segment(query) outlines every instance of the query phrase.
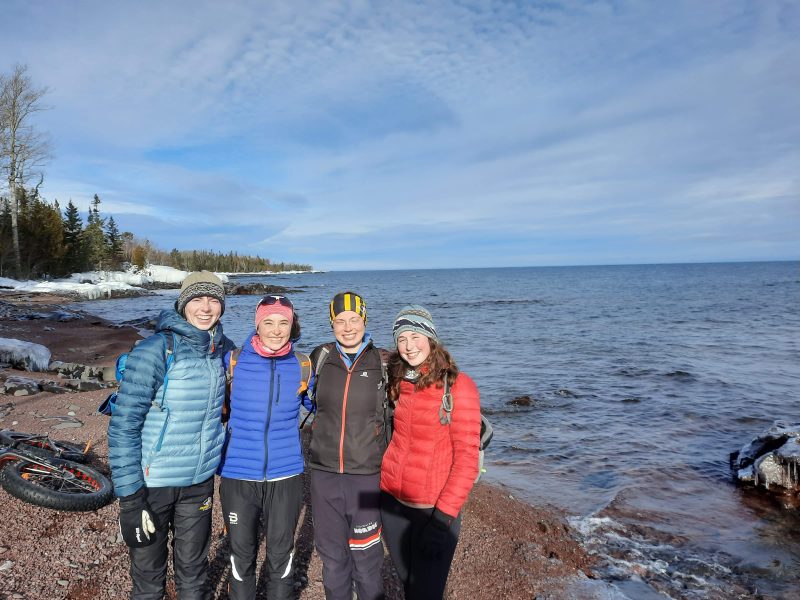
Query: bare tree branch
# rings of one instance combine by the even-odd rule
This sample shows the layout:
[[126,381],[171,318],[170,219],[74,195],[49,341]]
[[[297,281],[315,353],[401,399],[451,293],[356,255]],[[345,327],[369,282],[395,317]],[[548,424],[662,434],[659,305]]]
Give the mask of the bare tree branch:
[[[27,73],[27,65],[16,64],[10,76],[0,74],[0,172],[2,182],[8,190],[8,195],[11,212],[14,259],[17,275],[21,270],[19,246],[17,188],[24,188],[28,177],[37,174],[37,170],[45,164],[51,155],[49,138],[35,129],[31,121],[33,114],[49,108],[40,102],[49,90],[45,87],[36,89]],[[42,173],[38,172],[40,179],[37,189],[41,183]]]

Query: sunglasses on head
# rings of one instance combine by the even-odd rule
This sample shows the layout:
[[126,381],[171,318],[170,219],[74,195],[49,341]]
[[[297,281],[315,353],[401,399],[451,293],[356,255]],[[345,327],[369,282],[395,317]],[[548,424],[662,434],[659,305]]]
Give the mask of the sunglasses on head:
[[285,307],[287,307],[293,310],[293,305],[289,299],[284,296],[276,295],[266,295],[259,301],[258,306],[264,306],[262,305],[271,306],[269,305],[279,304]]

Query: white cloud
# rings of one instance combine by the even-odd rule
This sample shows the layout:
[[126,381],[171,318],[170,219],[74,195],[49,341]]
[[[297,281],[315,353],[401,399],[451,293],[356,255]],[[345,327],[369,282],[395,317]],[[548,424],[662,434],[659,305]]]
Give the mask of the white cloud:
[[[736,254],[735,234],[769,206],[771,223],[800,223],[793,199],[800,197],[797,175],[799,120],[800,10],[792,3],[774,1],[745,7],[737,2],[618,4],[608,3],[398,3],[330,2],[326,3],[194,2],[119,4],[88,1],[47,8],[18,1],[0,29],[0,55],[28,63],[37,82],[50,86],[53,109],[41,123],[52,132],[59,154],[49,170],[44,193],[63,200],[101,194],[104,209],[147,229],[136,233],[162,244],[193,243],[193,228],[223,249],[291,250],[320,267],[344,263],[330,254],[330,239],[346,245],[365,240],[383,241],[393,231],[422,225],[433,241],[462,230],[452,264],[469,265],[483,259],[501,233],[518,241],[518,250],[499,254],[546,262],[546,251],[529,251],[530,239],[542,236],[574,240],[574,252],[553,251],[553,260],[617,254],[610,236],[585,241],[588,229],[634,240],[649,232],[676,232],[660,250],[665,258],[674,254],[675,239],[696,240],[719,236],[721,252],[729,258],[784,258],[800,254],[797,242],[766,240]],[[380,264],[402,265],[414,260],[400,244]],[[659,255],[653,239],[639,242],[641,256]],[[757,234],[782,240],[778,230],[765,228]],[[425,244],[416,251],[419,256],[436,245]],[[697,251],[717,255],[706,244]]]

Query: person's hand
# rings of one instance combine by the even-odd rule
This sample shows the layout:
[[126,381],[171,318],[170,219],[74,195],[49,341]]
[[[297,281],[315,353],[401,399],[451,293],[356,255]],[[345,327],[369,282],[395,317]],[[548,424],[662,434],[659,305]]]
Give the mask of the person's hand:
[[126,544],[131,548],[148,546],[154,542],[156,527],[155,518],[146,500],[146,488],[143,487],[133,494],[120,498],[120,511],[119,520],[121,533]]
[[440,558],[451,542],[452,534],[449,527],[454,518],[435,508],[429,521],[423,528],[420,539],[420,551],[423,556],[427,558]]

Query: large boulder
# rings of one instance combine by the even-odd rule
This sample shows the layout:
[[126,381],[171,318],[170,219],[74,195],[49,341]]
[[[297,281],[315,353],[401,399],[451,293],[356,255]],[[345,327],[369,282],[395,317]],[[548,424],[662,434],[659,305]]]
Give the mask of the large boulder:
[[737,451],[731,454],[731,466],[739,482],[764,487],[769,490],[775,487],[780,491],[795,493],[800,492],[800,423],[776,421],[773,426]]

